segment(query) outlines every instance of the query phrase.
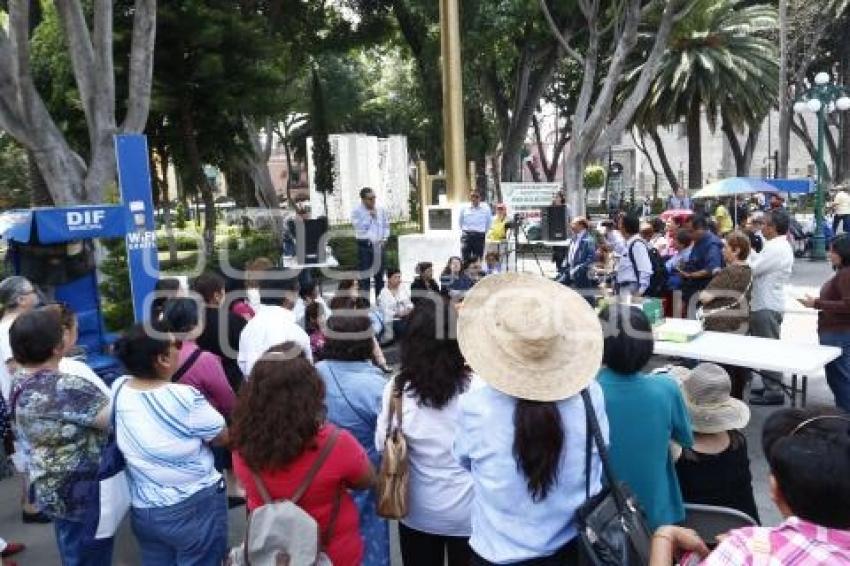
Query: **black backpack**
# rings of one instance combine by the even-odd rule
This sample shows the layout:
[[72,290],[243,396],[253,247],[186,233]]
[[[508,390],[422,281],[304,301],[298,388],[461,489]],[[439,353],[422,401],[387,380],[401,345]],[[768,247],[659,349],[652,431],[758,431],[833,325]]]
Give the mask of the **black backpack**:
[[652,273],[649,285],[644,293],[644,296],[651,297],[662,297],[667,287],[667,283],[668,275],[664,259],[661,256],[657,249],[648,245],[645,241],[638,239],[628,247],[629,258],[635,273],[636,280],[639,282],[640,278],[634,257],[633,248],[636,243],[641,242],[646,246],[652,269]]

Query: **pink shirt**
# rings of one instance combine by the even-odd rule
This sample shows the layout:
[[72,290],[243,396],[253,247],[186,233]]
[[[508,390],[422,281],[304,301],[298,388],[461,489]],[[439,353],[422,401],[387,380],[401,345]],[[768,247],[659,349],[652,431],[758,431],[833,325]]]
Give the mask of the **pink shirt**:
[[243,317],[245,320],[249,320],[254,317],[255,313],[254,309],[245,301],[240,300],[233,303],[231,307],[231,311],[236,314]]
[[[236,401],[236,397],[228,381],[220,359],[216,355],[209,352],[203,351],[179,381],[179,383],[192,386],[199,391],[212,406],[224,417],[228,417],[234,408]],[[198,347],[195,342],[187,340],[183,342],[179,357],[179,366],[180,368],[189,357]]]
[[776,527],[747,527],[731,531],[718,547],[700,564],[706,566],[850,566],[850,531],[822,527],[792,516]]

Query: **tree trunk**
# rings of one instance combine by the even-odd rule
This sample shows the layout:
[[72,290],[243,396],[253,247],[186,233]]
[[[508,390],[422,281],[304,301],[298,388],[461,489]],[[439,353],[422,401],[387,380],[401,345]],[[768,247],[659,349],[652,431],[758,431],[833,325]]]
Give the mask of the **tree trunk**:
[[789,158],[791,112],[788,95],[788,0],[779,0],[779,38],[780,50],[779,54],[778,101],[778,112],[779,116],[778,135],[779,144],[775,178],[787,178]]
[[687,117],[687,130],[689,162],[688,175],[688,189],[700,189],[702,185],[701,124],[701,109],[698,101],[692,101]]
[[653,187],[652,196],[653,204],[658,198],[658,172],[651,154],[648,152],[643,134],[642,133],[639,142],[635,134],[635,130],[633,127],[630,132],[634,145],[644,156],[646,158],[653,176]]
[[205,206],[203,236],[205,244],[205,252],[208,256],[213,253],[215,240],[216,220],[217,220],[214,205],[213,190],[208,181],[205,174],[203,160],[196,140],[191,101],[185,99],[181,105],[181,117],[183,140],[188,161],[188,177],[195,188],[200,191],[201,198]]
[[567,155],[565,162],[565,186],[569,189],[566,193],[568,200],[568,204],[575,215],[586,215],[586,196],[583,184],[584,170],[584,160],[580,153],[572,149]]
[[494,153],[491,157],[491,173],[493,177],[495,196],[496,202],[503,202],[503,196],[501,186],[501,181],[499,173],[500,169],[499,161],[499,157],[497,153]]
[[652,128],[649,133],[654,145],[665,176],[672,189],[676,188],[679,184],[678,178],[671,166],[664,147],[656,128]]
[[49,189],[42,176],[37,165],[37,161],[31,151],[27,151],[27,158],[29,183],[31,190],[31,206],[35,207],[46,206],[55,206],[50,193]]
[[518,151],[508,153],[504,151],[502,153],[500,177],[503,182],[517,182],[521,180],[520,167],[520,156]]
[[154,181],[159,187],[159,203],[163,211],[163,218],[169,255],[169,260],[173,266],[177,259],[177,248],[173,228],[173,216],[170,201],[168,187],[168,174],[169,154],[167,146],[163,143],[157,149],[156,153],[159,158],[159,163],[154,163],[152,169],[154,173]]
[[265,145],[261,144],[259,137],[259,129],[253,119],[246,117],[243,121],[250,141],[252,151],[250,156],[247,160],[248,170],[254,185],[257,200],[261,206],[274,210],[279,209],[279,200],[269,171],[268,164],[273,144],[273,137],[272,124],[270,118],[265,121],[266,138]]

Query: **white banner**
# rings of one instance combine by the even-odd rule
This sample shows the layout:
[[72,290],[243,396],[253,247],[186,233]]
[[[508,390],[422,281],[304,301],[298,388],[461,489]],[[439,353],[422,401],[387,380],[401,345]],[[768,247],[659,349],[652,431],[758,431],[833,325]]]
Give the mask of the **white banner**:
[[504,183],[500,185],[509,216],[518,213],[528,220],[540,220],[542,207],[551,205],[554,196],[561,188],[560,183]]

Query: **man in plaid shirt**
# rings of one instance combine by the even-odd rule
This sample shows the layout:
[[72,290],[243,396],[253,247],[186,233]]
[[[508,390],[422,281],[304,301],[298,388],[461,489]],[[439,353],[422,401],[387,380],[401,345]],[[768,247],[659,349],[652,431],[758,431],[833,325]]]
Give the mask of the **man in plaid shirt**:
[[762,439],[771,472],[771,497],[786,520],[776,527],[748,527],[731,531],[710,554],[705,544],[694,531],[680,527],[666,526],[658,529],[653,538],[650,566],[669,566],[678,556],[682,565],[719,566],[850,566],[850,415],[837,411],[787,409],[776,412],[765,423]]

